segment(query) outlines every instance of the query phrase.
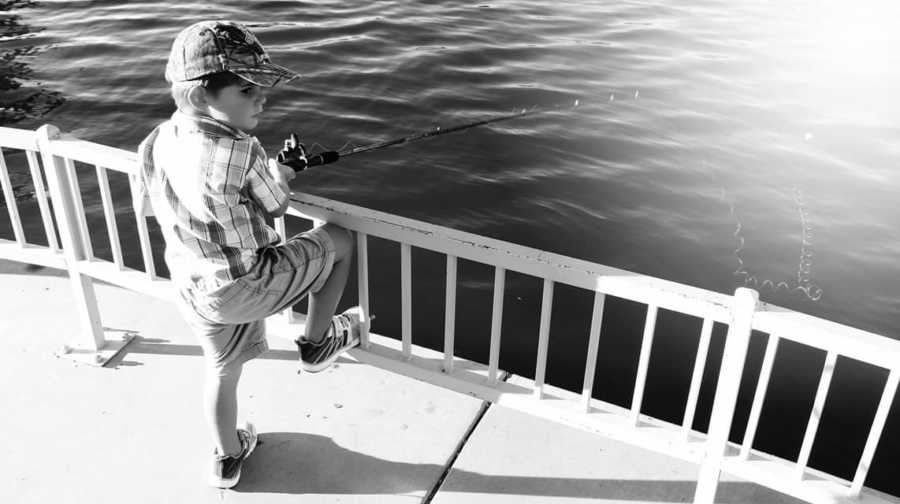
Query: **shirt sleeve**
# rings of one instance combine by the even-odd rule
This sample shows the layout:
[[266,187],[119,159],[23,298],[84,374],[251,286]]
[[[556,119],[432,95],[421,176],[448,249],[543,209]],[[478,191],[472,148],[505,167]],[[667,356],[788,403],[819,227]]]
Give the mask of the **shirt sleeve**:
[[251,197],[263,208],[268,212],[272,212],[280,209],[288,201],[288,196],[270,174],[267,167],[267,160],[264,149],[255,141],[254,146],[253,153],[246,177],[246,184],[249,190]]
[[148,190],[146,177],[148,169],[152,167],[152,143],[154,142],[158,132],[158,127],[139,145],[137,158],[138,164],[138,174],[130,176],[130,183],[132,195],[132,201],[135,214],[140,217],[154,216]]
[[142,177],[138,176],[131,176],[131,184],[134,212],[139,217],[146,217],[155,215],[153,211],[148,192],[146,186],[143,182]]

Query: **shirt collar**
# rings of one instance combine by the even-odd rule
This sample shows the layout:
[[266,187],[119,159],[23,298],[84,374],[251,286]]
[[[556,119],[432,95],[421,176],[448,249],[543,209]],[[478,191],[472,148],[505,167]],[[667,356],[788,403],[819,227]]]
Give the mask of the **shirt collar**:
[[237,139],[242,139],[249,138],[248,134],[228,124],[203,114],[189,114],[176,110],[172,116],[172,120],[184,127],[212,135]]

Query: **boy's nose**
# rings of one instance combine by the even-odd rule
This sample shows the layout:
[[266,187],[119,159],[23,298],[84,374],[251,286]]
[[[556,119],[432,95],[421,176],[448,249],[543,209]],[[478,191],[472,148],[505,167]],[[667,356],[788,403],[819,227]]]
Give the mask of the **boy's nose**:
[[260,93],[258,100],[260,106],[261,106],[265,104],[267,100],[267,98],[264,93]]

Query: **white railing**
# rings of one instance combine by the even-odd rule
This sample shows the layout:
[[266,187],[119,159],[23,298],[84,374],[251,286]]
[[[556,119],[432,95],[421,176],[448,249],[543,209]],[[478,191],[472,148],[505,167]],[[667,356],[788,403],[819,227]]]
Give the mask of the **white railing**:
[[[334,222],[357,233],[359,304],[369,312],[368,236],[401,243],[401,340],[365,333],[361,347],[351,352],[360,361],[479,398],[700,464],[695,503],[712,503],[722,470],[813,503],[849,501],[896,502],[900,500],[863,486],[897,388],[900,369],[900,341],[758,302],[756,291],[740,288],[733,297],[305,194],[294,194],[288,215],[318,222]],[[167,280],[156,275],[146,219],[137,217],[136,226],[145,270],[125,267],[108,178],[108,170],[127,174],[133,191],[137,175],[136,154],[61,135],[55,127],[45,126],[34,132],[0,127],[0,147],[24,152],[47,238],[47,246],[27,242],[5,159],[0,149],[0,179],[15,240],[0,239],[0,257],[68,270],[82,321],[83,341],[68,345],[73,353],[84,353],[101,365],[128,342],[114,342],[103,331],[92,282],[94,278],[169,300],[174,295]],[[838,355],[888,370],[888,378],[854,477],[849,481],[807,467]],[[828,352],[798,460],[788,461],[751,449],[778,345],[783,338]],[[682,423],[677,425],[641,413],[657,317],[660,308],[702,319],[699,342]],[[646,304],[647,312],[631,407],[627,409],[592,397],[606,295]],[[566,284],[595,293],[582,392],[576,394],[545,383],[555,284]],[[498,368],[506,271],[514,271],[542,279],[543,289],[534,380],[509,375]],[[492,321],[488,363],[476,363],[454,355],[457,273],[459,258],[494,266]],[[412,251],[415,246],[446,255],[445,318],[443,353],[412,344]],[[752,330],[768,333],[769,338],[746,430],[741,444],[728,441]],[[75,161],[95,166],[112,254],[112,262],[94,257]],[[707,434],[692,429],[713,328],[716,322],[729,325]],[[303,321],[290,314],[273,319],[272,332]],[[279,218],[275,225],[284,237],[285,221]]]

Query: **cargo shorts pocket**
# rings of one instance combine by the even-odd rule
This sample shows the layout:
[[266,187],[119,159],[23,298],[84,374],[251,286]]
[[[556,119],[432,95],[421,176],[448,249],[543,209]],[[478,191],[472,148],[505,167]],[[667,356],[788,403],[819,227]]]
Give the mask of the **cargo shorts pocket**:
[[198,293],[188,289],[188,294],[192,300],[195,310],[204,317],[214,321],[218,318],[216,314],[221,307],[229,302],[244,291],[245,288],[240,278],[225,285],[206,293]]

